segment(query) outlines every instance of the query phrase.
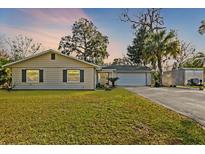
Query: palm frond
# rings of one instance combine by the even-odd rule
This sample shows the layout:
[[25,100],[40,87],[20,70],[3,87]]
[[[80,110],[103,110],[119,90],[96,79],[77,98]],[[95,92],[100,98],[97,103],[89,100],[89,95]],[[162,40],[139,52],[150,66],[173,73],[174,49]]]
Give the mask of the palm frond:
[[201,35],[205,33],[205,20],[201,21],[201,24],[198,30],[198,31]]

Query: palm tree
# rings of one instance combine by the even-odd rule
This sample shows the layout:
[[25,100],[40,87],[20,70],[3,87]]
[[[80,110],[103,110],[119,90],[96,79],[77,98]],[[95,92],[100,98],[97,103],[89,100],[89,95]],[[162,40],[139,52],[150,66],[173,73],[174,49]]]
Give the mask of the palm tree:
[[192,67],[198,68],[202,68],[204,65],[205,57],[205,53],[199,52],[198,52],[196,56],[193,57],[192,63]]
[[204,20],[200,22],[202,23],[201,24],[198,30],[198,31],[200,34],[204,34],[205,32],[205,20]]
[[[196,57],[196,61],[198,61],[201,65],[202,63],[202,67],[204,67],[205,65],[205,54],[200,52],[198,55],[197,59]],[[204,34],[205,32],[205,20],[204,20],[202,21],[201,22],[201,26],[200,26],[198,31],[200,34]]]
[[201,52],[198,52],[195,56],[188,59],[183,63],[183,67],[199,68],[202,68],[203,67],[205,63],[204,64],[205,60],[205,53]]
[[166,30],[163,30],[158,32],[152,33],[150,34],[149,38],[146,43],[147,45],[147,52],[148,50],[150,57],[149,55],[150,62],[154,63],[155,61],[157,64],[157,65],[159,73],[159,84],[161,87],[162,83],[162,75],[163,71],[162,64],[165,58],[166,59],[167,57],[171,57],[175,58],[180,52],[180,45],[178,39],[177,39],[174,31],[171,31],[167,33]]

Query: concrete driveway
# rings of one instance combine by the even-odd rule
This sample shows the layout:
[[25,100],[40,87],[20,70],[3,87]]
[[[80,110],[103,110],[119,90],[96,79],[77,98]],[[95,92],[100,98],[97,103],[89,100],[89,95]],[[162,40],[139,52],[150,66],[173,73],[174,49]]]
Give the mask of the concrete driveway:
[[147,98],[170,109],[180,113],[194,119],[200,123],[205,126],[205,91],[193,90],[188,89],[170,88],[159,88],[141,87],[127,87],[128,90],[134,92]]

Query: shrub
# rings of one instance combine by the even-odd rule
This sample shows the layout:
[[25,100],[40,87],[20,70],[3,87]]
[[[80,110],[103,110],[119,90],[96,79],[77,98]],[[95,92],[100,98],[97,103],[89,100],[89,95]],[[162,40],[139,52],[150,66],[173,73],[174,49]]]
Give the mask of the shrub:
[[7,69],[3,68],[1,69],[0,70],[0,85],[5,89],[12,89],[10,88],[11,86],[11,81],[12,81],[10,69]]
[[199,90],[204,90],[204,87],[203,86],[199,86]]
[[105,87],[104,85],[106,91],[110,91],[111,89],[111,88],[108,83],[106,85],[105,83]]

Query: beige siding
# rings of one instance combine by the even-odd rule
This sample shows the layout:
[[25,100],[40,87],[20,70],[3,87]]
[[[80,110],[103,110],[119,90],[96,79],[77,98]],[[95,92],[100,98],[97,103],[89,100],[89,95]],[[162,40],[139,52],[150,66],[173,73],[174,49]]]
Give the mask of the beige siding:
[[[38,57],[16,64],[12,66],[12,83],[14,87],[14,89],[95,89],[95,69],[93,66],[65,57],[61,55],[56,54],[56,60],[50,60],[50,53],[48,53]],[[22,80],[22,69],[43,69],[44,75],[44,82],[42,83],[23,83]],[[73,69],[71,68],[84,70],[84,82],[74,83],[64,83],[63,80],[63,69]]]
[[151,73],[147,73],[147,86],[150,86],[151,84]]
[[12,67],[45,67],[75,67],[92,67],[92,66],[81,62],[64,56],[57,54],[56,54],[55,58],[56,58],[55,60],[51,60],[51,54],[49,53],[47,53],[40,56],[36,57],[16,64]]

